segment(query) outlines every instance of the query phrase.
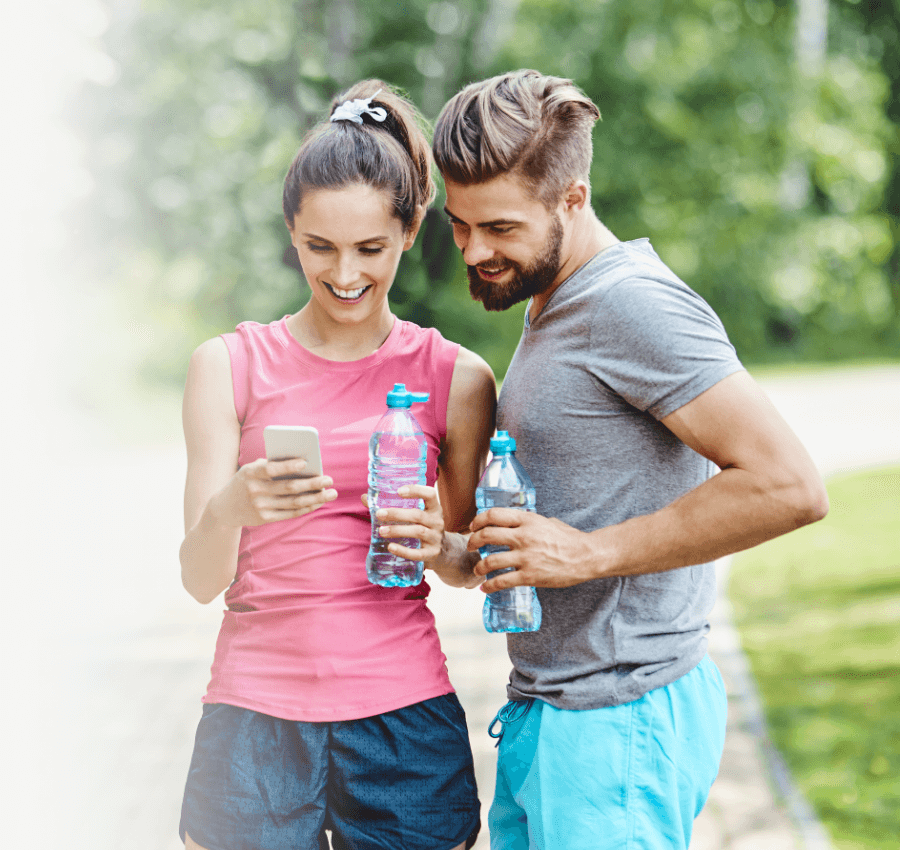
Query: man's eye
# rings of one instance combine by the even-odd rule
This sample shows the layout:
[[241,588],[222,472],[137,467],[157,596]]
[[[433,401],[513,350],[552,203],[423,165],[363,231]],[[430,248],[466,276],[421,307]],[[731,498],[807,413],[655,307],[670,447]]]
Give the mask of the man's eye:
[[504,227],[494,226],[490,228],[492,233],[499,235],[503,235],[511,233],[513,231],[513,227]]

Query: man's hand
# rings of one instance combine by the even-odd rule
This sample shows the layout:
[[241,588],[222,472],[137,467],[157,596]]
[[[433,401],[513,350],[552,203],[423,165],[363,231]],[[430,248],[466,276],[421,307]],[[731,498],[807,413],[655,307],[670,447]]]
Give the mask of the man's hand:
[[591,568],[598,555],[595,542],[591,543],[588,535],[554,518],[546,518],[534,513],[510,508],[492,508],[476,516],[470,526],[472,532],[467,545],[471,552],[489,544],[509,547],[509,551],[490,554],[474,567],[475,573],[481,575],[511,567],[515,571],[502,574],[485,582],[481,587],[487,594],[518,585],[541,587],[565,587],[575,585],[597,577]]

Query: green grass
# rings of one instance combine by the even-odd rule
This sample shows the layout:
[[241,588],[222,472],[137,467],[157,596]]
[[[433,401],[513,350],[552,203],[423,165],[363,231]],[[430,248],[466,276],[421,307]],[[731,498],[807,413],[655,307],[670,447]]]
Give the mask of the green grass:
[[832,509],[825,520],[746,552],[734,559],[729,596],[734,606],[736,622],[762,696],[773,741],[783,754],[798,783],[841,850],[896,850],[900,845],[900,466],[830,480],[828,486]]
[[893,359],[880,357],[846,359],[836,362],[812,361],[807,362],[761,363],[749,362],[746,366],[751,375],[758,380],[762,380],[824,375],[837,371],[900,366],[900,359]]

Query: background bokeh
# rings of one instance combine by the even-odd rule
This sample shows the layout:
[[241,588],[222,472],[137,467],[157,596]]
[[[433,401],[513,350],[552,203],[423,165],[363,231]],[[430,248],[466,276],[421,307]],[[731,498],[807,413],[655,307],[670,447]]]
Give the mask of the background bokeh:
[[[600,106],[592,179],[593,204],[602,220],[623,240],[649,236],[662,257],[715,307],[746,363],[895,355],[900,348],[898,116],[900,112],[900,32],[898,4],[839,0],[649,0],[639,3],[544,0],[414,0],[366,5],[352,0],[262,0],[252,5],[236,0],[109,0],[97,46],[109,60],[104,78],[85,84],[71,104],[71,121],[84,135],[87,167],[94,189],[80,211],[81,238],[97,265],[93,272],[130,312],[132,336],[147,338],[144,375],[180,381],[191,348],[248,317],[264,322],[298,308],[307,295],[279,211],[282,178],[303,133],[324,115],[331,97],[358,79],[375,75],[404,88],[430,120],[461,85],[511,68],[528,67],[573,78]],[[521,309],[498,320],[469,301],[456,251],[438,202],[414,251],[405,259],[393,293],[397,312],[482,352],[501,378],[521,326]]]
[[[173,822],[220,613],[194,604],[177,584],[184,462],[177,405],[190,352],[199,342],[248,318],[264,322],[296,309],[308,297],[281,219],[281,181],[299,141],[337,93],[361,77],[378,76],[405,89],[430,120],[463,83],[524,66],[572,78],[601,108],[592,173],[593,204],[602,220],[623,240],[649,236],[658,252],[720,315],[740,356],[753,370],[774,365],[793,375],[819,364],[900,360],[900,0],[518,0],[329,0],[44,0],[11,8],[0,27],[0,187],[0,266],[4,281],[2,350],[6,605],[1,619],[8,693],[2,703],[6,842],[31,847],[177,849]],[[392,294],[396,311],[480,352],[501,380],[521,329],[523,305],[498,316],[472,304],[439,198],[414,249],[405,256]],[[849,373],[812,372],[819,389],[805,414],[831,423],[821,439],[852,450],[849,467],[897,459],[889,424],[899,396],[894,366],[870,384]],[[882,747],[883,734],[860,746],[862,771],[843,767],[831,804],[855,832],[839,846],[874,848],[871,823],[888,835],[900,793],[900,751]],[[480,679],[487,710],[506,662],[462,627],[441,632],[463,659],[453,681]],[[896,646],[898,493],[895,485],[881,497],[889,521],[882,527],[884,646]],[[898,707],[873,698],[871,729],[896,729]],[[478,623],[456,598],[439,599],[447,622]],[[800,697],[789,701],[778,742],[796,739]],[[823,402],[839,384],[858,417],[845,419]],[[857,463],[876,417],[885,448]],[[800,624],[820,588],[796,593]],[[846,737],[819,723],[819,738],[840,750]],[[774,630],[747,620],[750,639],[775,640]],[[845,679],[848,706],[861,696],[855,669]],[[834,766],[817,750],[813,786]],[[872,641],[864,637],[858,656],[871,667]],[[774,594],[755,588],[764,599],[750,611],[768,611]],[[804,398],[792,381],[779,402]],[[864,564],[854,592],[869,591]],[[761,658],[786,657],[766,643]],[[817,684],[830,701],[843,693]]]

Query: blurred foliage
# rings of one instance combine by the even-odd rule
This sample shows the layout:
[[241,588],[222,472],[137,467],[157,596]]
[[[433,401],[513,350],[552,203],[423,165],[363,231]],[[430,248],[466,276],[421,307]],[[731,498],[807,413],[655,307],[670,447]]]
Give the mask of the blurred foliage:
[[900,466],[829,480],[830,514],[823,520],[735,557],[729,591],[741,637],[766,706],[766,721],[776,747],[784,754],[793,775],[830,832],[836,848],[896,849],[900,796],[900,512]]
[[[827,61],[819,74],[799,73],[794,52],[795,6],[786,0],[647,0],[641,4],[555,0],[412,0],[363,6],[358,0],[217,0],[107,0],[111,23],[104,42],[120,73],[113,85],[85,89],[76,108],[92,139],[91,161],[98,189],[86,216],[98,224],[104,279],[112,280],[133,312],[135,334],[153,335],[154,371],[180,377],[192,346],[248,317],[264,322],[298,308],[307,296],[280,213],[282,178],[305,131],[324,114],[331,96],[358,79],[375,75],[404,88],[432,121],[446,99],[467,82],[520,66],[571,77],[598,103],[604,116],[595,133],[593,201],[600,218],[623,240],[649,235],[661,256],[715,307],[745,362],[836,358],[900,352],[900,289],[898,285],[898,18],[882,4],[848,0],[832,4]],[[523,308],[488,315],[468,297],[463,266],[442,213],[433,210],[415,248],[404,257],[391,297],[396,312],[479,351],[502,377],[521,329]]]

